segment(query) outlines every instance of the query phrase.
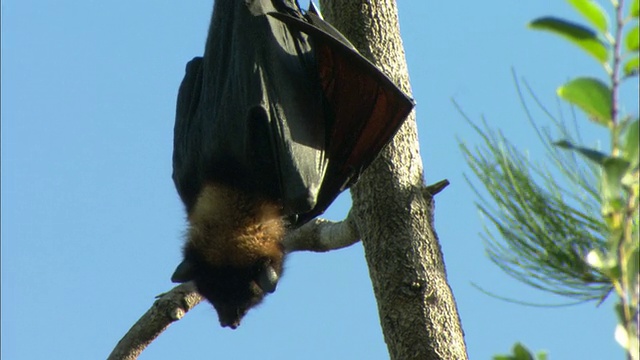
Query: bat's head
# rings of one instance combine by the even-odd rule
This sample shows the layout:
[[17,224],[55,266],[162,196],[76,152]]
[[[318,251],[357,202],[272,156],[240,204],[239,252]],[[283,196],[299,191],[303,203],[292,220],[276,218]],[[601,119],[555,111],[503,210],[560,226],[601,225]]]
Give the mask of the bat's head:
[[254,264],[245,267],[223,266],[211,266],[205,262],[197,261],[198,254],[194,256],[185,255],[185,260],[178,266],[171,280],[177,282],[182,282],[193,280],[200,294],[212,304],[218,313],[220,324],[224,327],[237,328],[249,309],[259,304],[267,294],[274,292],[279,278],[282,272],[282,259],[262,259]]
[[203,188],[189,216],[190,225],[187,242],[184,249],[184,260],[177,268],[171,280],[177,282],[195,281],[198,291],[216,308],[222,326],[235,329],[249,309],[260,303],[267,294],[274,291],[283,269],[284,253],[282,242],[285,227],[282,217],[282,206],[275,202],[225,186],[209,184]]

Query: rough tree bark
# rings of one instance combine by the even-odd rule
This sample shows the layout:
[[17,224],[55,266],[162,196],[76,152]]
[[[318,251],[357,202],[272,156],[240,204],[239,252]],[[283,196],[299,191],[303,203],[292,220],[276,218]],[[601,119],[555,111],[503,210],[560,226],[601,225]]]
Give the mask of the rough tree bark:
[[[434,195],[447,185],[446,181],[425,188],[414,112],[397,135],[351,190],[353,206],[347,218],[339,223],[317,218],[289,235],[285,240],[286,251],[310,251],[323,252],[348,246],[362,239],[378,307],[381,324],[391,359],[462,360],[467,359],[465,343],[455,302],[448,284],[441,250],[433,225]],[[361,53],[378,66],[406,92],[410,93],[409,78],[399,28],[395,0],[320,0],[323,16],[351,40]],[[159,298],[150,310],[142,316],[117,345],[108,359],[136,359],[144,349],[173,322],[178,320],[202,300],[190,282],[175,288]]]
[[[381,323],[391,359],[467,359],[466,349],[456,305],[447,280],[441,249],[433,225],[433,197],[424,187],[415,118],[413,113],[386,149],[351,190],[355,223],[362,240],[378,306]],[[362,54],[376,64],[404,90],[410,94],[408,74],[399,28],[395,0],[320,0],[324,17],[349,38]]]

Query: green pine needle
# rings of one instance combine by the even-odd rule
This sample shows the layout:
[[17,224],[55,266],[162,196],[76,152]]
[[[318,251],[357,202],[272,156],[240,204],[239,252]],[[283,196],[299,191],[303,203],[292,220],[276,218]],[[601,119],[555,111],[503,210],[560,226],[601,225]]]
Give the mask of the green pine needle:
[[[482,128],[472,122],[455,103],[460,112],[482,138],[483,144],[472,149],[460,141],[460,147],[470,168],[489,195],[485,198],[467,177],[478,198],[477,207],[491,226],[486,227],[482,235],[489,259],[508,274],[522,282],[539,289],[582,301],[602,299],[611,291],[611,284],[607,277],[595,270],[586,263],[585,257],[591,249],[604,249],[606,228],[600,218],[597,185],[597,171],[573,154],[554,146],[548,131],[541,131],[534,123],[525,101],[517,79],[516,86],[526,114],[540,139],[545,145],[549,162],[543,166],[533,162],[501,133],[491,129],[484,120]],[[563,121],[556,120],[526,86],[534,100],[547,116],[551,117],[565,139],[573,139]],[[554,177],[546,166],[554,169],[554,173],[563,175]]]

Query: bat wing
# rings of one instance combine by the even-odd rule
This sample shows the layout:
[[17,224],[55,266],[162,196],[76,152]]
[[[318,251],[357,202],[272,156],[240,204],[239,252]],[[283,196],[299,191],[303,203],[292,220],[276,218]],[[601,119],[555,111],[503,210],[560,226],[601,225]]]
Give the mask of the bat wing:
[[176,119],[174,130],[173,172],[172,176],[179,194],[189,210],[192,206],[198,193],[198,177],[195,171],[197,170],[196,161],[199,160],[190,154],[192,142],[187,141],[190,127],[199,104],[202,85],[202,69],[203,57],[196,57],[187,63],[184,78],[180,86],[176,106]]
[[321,89],[319,85],[314,52],[306,34],[289,30],[282,22],[259,13],[276,10],[273,4],[287,5],[286,9],[295,9],[297,5],[292,1],[253,0],[241,1],[217,1],[203,59],[189,65],[179,92],[174,136],[173,179],[189,213],[200,191],[207,182],[223,183],[263,197],[281,200],[285,214],[292,215],[310,212],[314,207],[328,164],[326,153],[327,130]]
[[364,169],[371,163],[400,127],[414,106],[414,102],[374,65],[361,55],[349,41],[337,30],[313,13],[309,12],[302,18],[279,12],[273,12],[268,14],[293,28],[310,35],[317,59],[319,79],[330,113],[334,118],[329,129],[327,150],[328,166],[313,211],[300,215],[299,222],[303,223],[320,214],[329,206],[339,193],[355,182]]

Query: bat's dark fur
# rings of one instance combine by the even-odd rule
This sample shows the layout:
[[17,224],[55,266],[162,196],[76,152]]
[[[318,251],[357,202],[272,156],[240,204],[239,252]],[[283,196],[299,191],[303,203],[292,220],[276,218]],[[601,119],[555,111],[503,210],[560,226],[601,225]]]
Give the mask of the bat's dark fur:
[[204,56],[189,61],[178,95],[174,140],[173,179],[188,213],[189,227],[183,262],[177,268],[172,278],[175,282],[194,281],[199,291],[217,310],[221,325],[236,328],[248,310],[260,302],[266,294],[274,291],[282,271],[285,254],[282,243],[286,228],[300,226],[325,210],[338,194],[355,181],[399,127],[413,106],[412,101],[375,67],[360,55],[342,35],[319,17],[312,14],[303,15],[295,0],[216,0]]

